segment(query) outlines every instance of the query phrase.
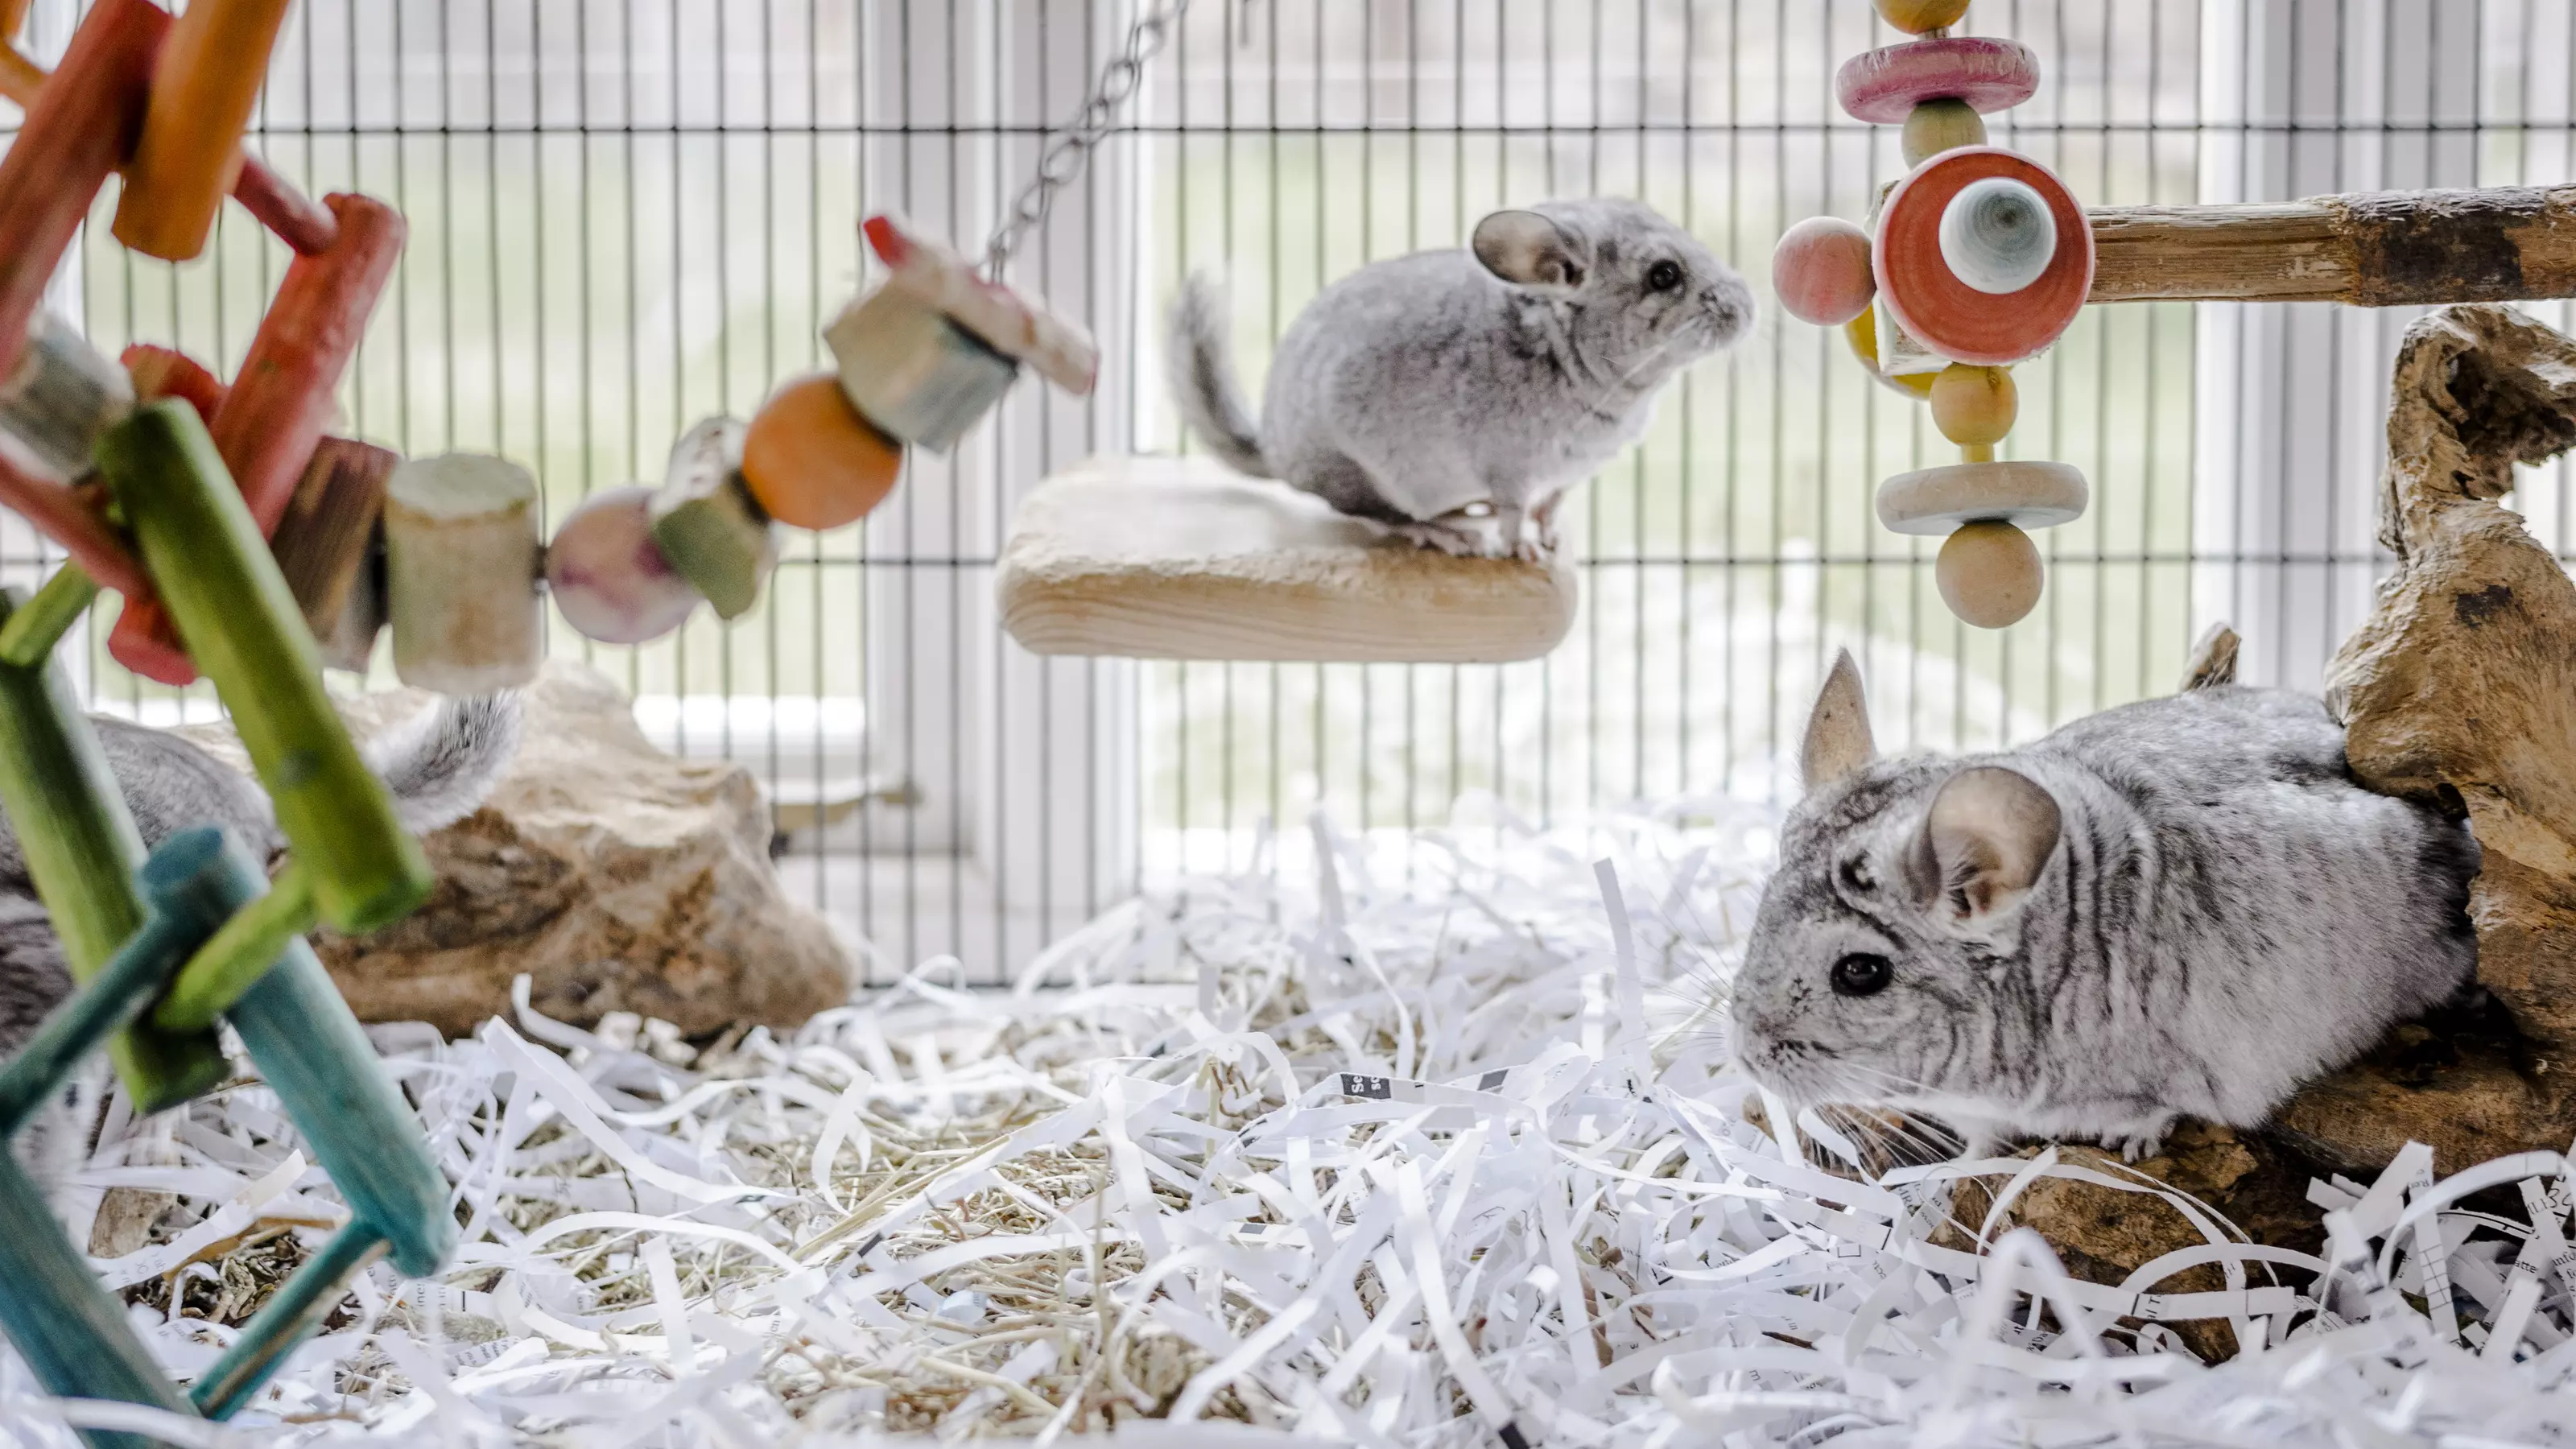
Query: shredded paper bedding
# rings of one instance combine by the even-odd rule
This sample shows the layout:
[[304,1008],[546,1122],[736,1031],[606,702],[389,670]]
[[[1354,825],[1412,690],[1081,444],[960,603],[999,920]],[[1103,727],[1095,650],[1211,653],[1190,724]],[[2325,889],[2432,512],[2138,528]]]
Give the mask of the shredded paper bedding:
[[[1255,869],[1125,904],[1053,947],[1007,992],[966,990],[958,962],[938,961],[797,1031],[692,1046],[663,1024],[613,1017],[586,1031],[520,1009],[464,1041],[390,1028],[377,1036],[454,1183],[465,1245],[443,1280],[405,1283],[379,1263],[252,1408],[225,1427],[43,1397],[13,1357],[0,1356],[0,1443],[69,1449],[77,1426],[143,1429],[181,1444],[841,1445],[915,1435],[1202,1445],[1305,1439],[1379,1446],[1957,1444],[2499,1445],[2576,1438],[2567,1162],[2550,1152],[2503,1159],[2437,1182],[2419,1148],[2372,1182],[2314,1186],[2333,1262],[2246,1243],[2212,1213],[2151,1181],[2039,1157],[1912,1166],[1860,1180],[1858,1147],[1813,1113],[1786,1154],[1760,1125],[1790,1119],[1727,1066],[1721,994],[1757,897],[1772,821],[1740,806],[1703,802],[1548,837],[1509,820],[1365,845],[1324,824],[1267,844]],[[113,1102],[70,1223],[164,1361],[193,1373],[344,1214],[270,1095],[250,1080],[140,1124]],[[1960,1176],[2007,1201],[2043,1174],[2168,1195],[2210,1239],[2110,1287],[2072,1280],[2036,1234],[1967,1222],[1936,1244]],[[2223,1321],[2240,1351],[2206,1367],[2161,1324]],[[2159,1293],[2174,1272],[2220,1266],[2224,1289]],[[2501,1188],[2524,1212],[2469,1211]]]

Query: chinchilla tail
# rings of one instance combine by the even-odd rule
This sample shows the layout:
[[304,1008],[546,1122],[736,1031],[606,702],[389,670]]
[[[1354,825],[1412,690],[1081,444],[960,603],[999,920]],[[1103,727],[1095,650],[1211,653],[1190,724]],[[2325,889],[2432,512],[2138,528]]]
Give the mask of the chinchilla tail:
[[368,741],[367,762],[392,793],[397,817],[406,829],[422,834],[455,822],[477,809],[515,757],[521,737],[524,708],[516,691],[486,696],[448,699]]
[[1231,361],[1229,327],[1225,298],[1216,283],[1205,274],[1193,274],[1184,283],[1169,313],[1167,347],[1170,388],[1175,402],[1193,433],[1229,467],[1252,478],[1276,477],[1263,453],[1257,423],[1251,418]]

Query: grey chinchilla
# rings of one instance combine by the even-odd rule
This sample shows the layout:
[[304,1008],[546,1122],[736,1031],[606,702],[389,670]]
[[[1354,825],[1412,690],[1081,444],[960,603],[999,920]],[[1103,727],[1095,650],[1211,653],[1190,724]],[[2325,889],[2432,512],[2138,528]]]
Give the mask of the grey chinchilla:
[[[1754,314],[1745,281],[1681,228],[1634,200],[1554,201],[1484,217],[1467,250],[1426,251],[1365,266],[1324,289],[1293,321],[1272,359],[1262,420],[1250,418],[1231,364],[1224,299],[1205,276],[1186,282],[1170,315],[1170,387],[1187,422],[1217,456],[1240,473],[1285,481],[1342,511],[1449,553],[1539,556],[1555,547],[1554,513],[1566,489],[1595,471],[1647,428],[1658,389],[1678,370],[1740,337]],[[1490,540],[1473,511],[1482,506],[1497,524]]]
[[2147,1155],[2179,1115],[2240,1127],[2258,1125],[2303,1083],[2362,1054],[2395,1025],[2461,994],[2474,976],[2477,949],[2466,906],[2480,851],[2465,826],[2431,809],[2365,790],[2347,768],[2342,730],[2313,696],[2224,685],[2119,707],[2076,722],[2021,750],[1956,758],[1877,759],[1856,668],[1844,654],[1819,696],[1804,744],[1805,797],[1791,815],[1731,993],[1735,1056],[1755,1081],[1797,1104],[1896,1108],[1943,1120],[1979,1151],[2001,1136],[2085,1137]]
[[[519,695],[448,700],[369,742],[367,761],[393,794],[397,817],[405,828],[420,834],[459,820],[477,808],[517,751],[523,713]],[[282,849],[268,798],[249,779],[183,736],[108,717],[94,717],[91,723],[147,851],[178,830],[209,824],[230,827],[257,858]],[[64,951],[34,890],[14,828],[0,820],[0,1060],[5,1060],[73,989]],[[58,1190],[82,1150],[77,1105],[104,1080],[95,1057],[68,1089],[17,1134],[18,1158],[48,1195]]]

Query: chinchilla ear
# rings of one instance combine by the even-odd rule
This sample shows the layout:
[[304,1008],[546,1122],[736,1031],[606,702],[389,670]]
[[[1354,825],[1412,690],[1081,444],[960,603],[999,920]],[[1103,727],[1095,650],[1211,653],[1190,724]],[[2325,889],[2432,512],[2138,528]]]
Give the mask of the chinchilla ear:
[[1576,236],[1539,212],[1515,209],[1496,212],[1479,221],[1470,244],[1476,259],[1498,278],[1517,285],[1579,287],[1589,270],[1589,251]]
[[1917,849],[1950,919],[1961,925],[1986,925],[2014,911],[2027,896],[2057,844],[2063,827],[2060,807],[2047,789],[2014,769],[1982,765],[1960,771],[1944,783],[1933,799]]
[[1848,649],[1840,652],[1813,706],[1801,749],[1801,772],[1805,787],[1810,793],[1870,763],[1877,757],[1859,673]]

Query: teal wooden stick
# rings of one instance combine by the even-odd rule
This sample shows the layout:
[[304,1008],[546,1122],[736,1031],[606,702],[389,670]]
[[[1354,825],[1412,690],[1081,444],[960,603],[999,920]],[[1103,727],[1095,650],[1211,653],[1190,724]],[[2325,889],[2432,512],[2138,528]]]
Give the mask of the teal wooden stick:
[[[393,1264],[408,1277],[428,1276],[442,1269],[458,1235],[447,1183],[427,1148],[417,1120],[382,1067],[371,1044],[305,940],[290,936],[271,966],[226,1013],[253,1060],[355,1216],[389,1240]],[[219,866],[192,880],[196,893],[187,905],[155,897],[155,907],[205,922],[203,941],[221,923],[262,896],[268,885],[242,845],[210,826],[173,835],[164,852],[185,837],[220,835]]]
[[323,690],[317,649],[278,567],[196,411],[183,401],[165,399],[141,406],[101,436],[95,456],[131,522],[140,552],[196,665],[214,682],[275,809],[277,824],[309,871],[321,917],[344,934],[366,934],[400,919],[426,899],[433,880],[419,844],[399,825],[389,793],[364,764]]
[[[8,1152],[0,1154],[0,1260],[0,1328],[47,1391],[58,1397],[110,1400],[146,1405],[186,1415],[192,1411],[125,1319],[122,1304],[101,1289],[87,1262],[62,1233],[41,1193]],[[125,1433],[82,1431],[94,1449],[156,1449],[156,1441]]]
[[[49,658],[31,669],[0,665],[0,801],[16,831],[30,876],[60,938],[74,980],[88,983],[145,921],[145,907],[133,874],[144,862],[141,840],[88,720],[76,705],[60,667]],[[171,1035],[138,1021],[109,1044],[112,1059],[139,1113],[152,1113],[191,1099],[223,1080],[230,1069],[212,1030]],[[14,616],[17,600],[0,597],[0,606]]]
[[209,1419],[226,1420],[252,1400],[298,1344],[310,1336],[344,1295],[348,1279],[387,1249],[384,1238],[364,1222],[353,1222],[338,1232],[288,1279],[240,1330],[234,1342],[190,1389],[192,1404]]
[[45,663],[62,637],[94,601],[101,588],[76,564],[66,564],[55,572],[24,607],[14,610],[0,626],[0,663],[29,669]]
[[58,1007],[0,1071],[0,1137],[16,1133],[60,1087],[81,1059],[141,1013],[159,995],[185,961],[194,942],[160,915],[154,915],[97,976]]
[[218,1015],[235,1003],[278,958],[290,939],[301,936],[316,924],[316,916],[309,879],[299,863],[291,860],[265,893],[237,912],[187,962],[153,1012],[153,1025],[167,1031],[190,1031],[210,1027]]

